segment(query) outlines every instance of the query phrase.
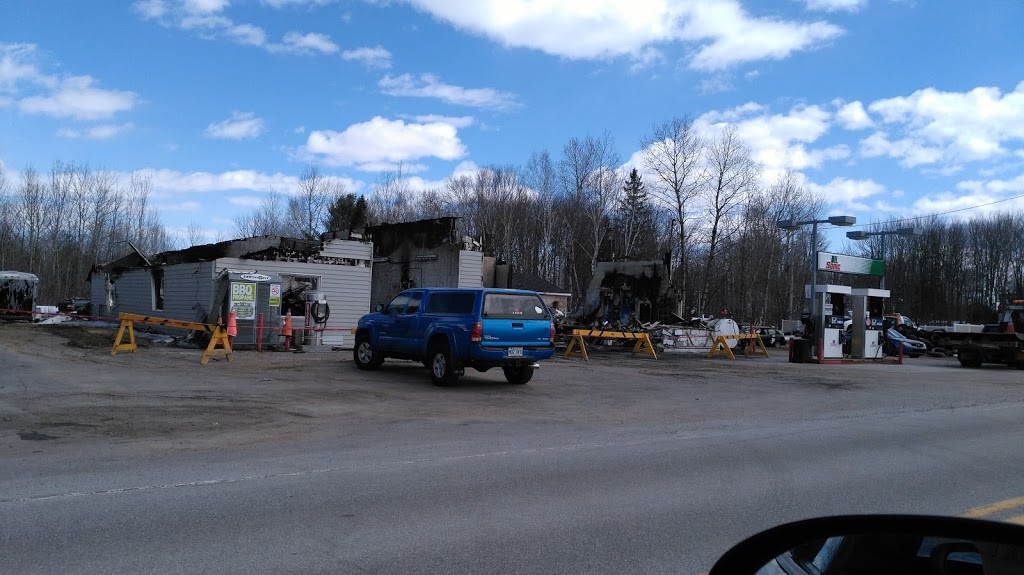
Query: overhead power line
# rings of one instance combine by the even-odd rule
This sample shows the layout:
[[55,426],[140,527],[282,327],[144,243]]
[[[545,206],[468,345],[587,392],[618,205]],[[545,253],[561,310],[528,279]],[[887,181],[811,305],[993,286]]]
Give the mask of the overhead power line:
[[1024,198],[1024,194],[1017,195],[985,203],[967,207],[955,209],[943,212],[903,218],[868,224],[858,224],[848,227],[855,227],[859,228],[871,226],[914,221],[936,217],[967,211],[989,206],[1017,199]]

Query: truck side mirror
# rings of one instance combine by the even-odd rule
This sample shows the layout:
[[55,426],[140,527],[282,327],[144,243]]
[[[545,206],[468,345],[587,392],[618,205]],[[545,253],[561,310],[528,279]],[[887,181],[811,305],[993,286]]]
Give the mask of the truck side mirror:
[[383,304],[378,303],[375,307],[375,312],[382,312],[384,308]]

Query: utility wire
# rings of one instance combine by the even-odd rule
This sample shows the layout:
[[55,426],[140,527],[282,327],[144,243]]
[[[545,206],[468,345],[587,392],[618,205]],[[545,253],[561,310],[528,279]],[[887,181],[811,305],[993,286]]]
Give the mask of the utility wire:
[[848,227],[857,228],[895,223],[907,222],[947,215],[960,212],[972,210],[1013,200],[1017,199],[1024,198],[1024,193],[1018,195],[1009,197],[978,205],[955,209],[943,212],[936,213],[885,221],[885,222],[858,224]]

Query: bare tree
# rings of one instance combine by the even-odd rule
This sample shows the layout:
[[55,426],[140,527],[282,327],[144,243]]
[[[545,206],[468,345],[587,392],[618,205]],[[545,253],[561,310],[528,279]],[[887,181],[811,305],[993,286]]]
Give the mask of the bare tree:
[[400,164],[395,170],[387,170],[379,173],[368,202],[368,220],[373,223],[395,223],[409,220],[414,218],[416,213],[411,187],[404,171],[404,166]]
[[703,193],[706,204],[706,214],[710,223],[705,268],[700,301],[702,305],[707,305],[714,294],[710,280],[715,264],[723,227],[733,212],[757,187],[761,169],[759,164],[752,159],[749,149],[738,140],[735,126],[728,125],[708,146],[706,152],[707,172],[704,180]]
[[286,235],[289,229],[285,222],[284,207],[284,200],[281,194],[275,190],[270,190],[262,199],[259,206],[248,213],[236,215],[234,219],[235,232],[238,237],[251,237],[267,235]]
[[339,181],[333,181],[322,174],[316,165],[307,165],[300,177],[297,191],[288,198],[287,208],[289,231],[293,236],[309,239],[318,238],[323,231],[323,223],[329,220],[328,211],[335,198],[345,193],[345,186]]
[[687,295],[687,277],[689,273],[690,233],[689,223],[692,217],[691,202],[699,195],[701,183],[704,179],[701,166],[705,143],[696,132],[691,117],[677,117],[653,127],[652,133],[641,141],[642,155],[645,168],[655,176],[650,183],[652,196],[658,202],[672,210],[678,226],[678,251],[680,259],[678,273],[673,275],[673,279],[683,297]]

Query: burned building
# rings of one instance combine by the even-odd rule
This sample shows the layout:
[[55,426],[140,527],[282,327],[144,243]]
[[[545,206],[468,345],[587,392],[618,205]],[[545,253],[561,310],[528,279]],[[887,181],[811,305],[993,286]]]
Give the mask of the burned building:
[[571,316],[578,326],[586,326],[621,329],[629,329],[639,323],[663,321],[677,310],[677,302],[671,282],[667,265],[662,261],[622,261],[618,262],[598,262],[583,300]]
[[373,268],[371,294],[370,298],[373,304],[385,304],[402,290],[415,287],[483,287],[483,254],[478,243],[471,238],[458,236],[456,217],[439,218],[392,224],[384,224],[367,227],[366,234],[373,246]]
[[[366,242],[350,240],[332,232],[319,242],[278,236],[261,236],[227,241],[147,256],[137,252],[93,268],[90,273],[92,303],[99,315],[112,316],[122,312],[209,323],[226,318],[228,308],[238,305],[248,313],[260,306],[266,310],[265,325],[271,328],[280,327],[280,317],[291,308],[298,324],[302,325],[305,300],[309,292],[315,292],[327,302],[330,312],[324,323],[324,343],[345,343],[344,334],[370,307],[372,245]],[[272,328],[263,339],[269,343],[277,342],[279,333]],[[237,343],[246,342],[241,329]]]
[[13,319],[30,320],[34,311],[35,301],[38,296],[39,288],[39,281],[37,276],[29,273],[12,271],[0,271],[0,318],[7,319]]

